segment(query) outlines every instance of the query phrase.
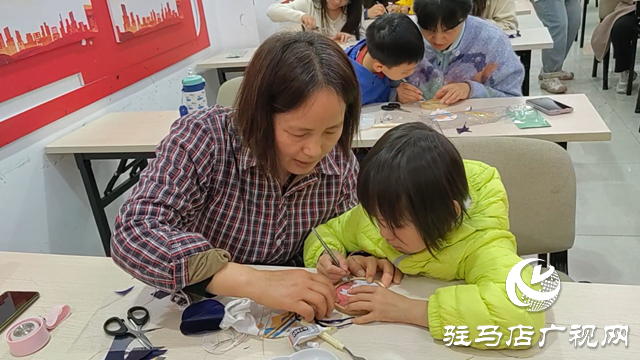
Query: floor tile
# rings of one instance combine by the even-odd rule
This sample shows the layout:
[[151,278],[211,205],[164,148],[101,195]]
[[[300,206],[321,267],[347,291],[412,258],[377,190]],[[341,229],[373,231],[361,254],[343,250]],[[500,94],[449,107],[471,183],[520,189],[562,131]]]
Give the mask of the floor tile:
[[605,235],[628,236],[640,236],[640,164],[576,164],[577,192],[577,207],[576,230],[578,235]]
[[577,236],[574,246],[569,252],[569,273],[571,278],[576,281],[589,281],[593,283],[606,283],[630,285],[640,285],[640,279],[637,275],[640,271],[640,237],[600,236]]
[[601,115],[612,133],[610,141],[592,142],[575,142],[569,144],[568,149],[574,164],[582,164],[586,163],[597,164],[640,164],[640,141],[631,132],[627,126],[615,112],[611,112],[607,115]]

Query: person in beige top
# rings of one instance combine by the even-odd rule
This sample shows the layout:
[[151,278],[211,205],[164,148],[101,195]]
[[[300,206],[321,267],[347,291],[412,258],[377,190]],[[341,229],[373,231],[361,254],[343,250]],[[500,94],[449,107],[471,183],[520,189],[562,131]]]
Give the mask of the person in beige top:
[[[318,31],[322,34],[331,38],[341,43],[346,43],[352,36],[359,40],[365,36],[365,31],[363,26],[364,18],[362,0],[281,0],[277,3],[273,4],[268,8],[267,15],[273,22],[289,22],[301,25],[299,29],[304,30]],[[297,29],[298,25],[294,25]]]
[[515,4],[514,0],[473,0],[473,10],[472,15],[482,18],[497,25],[504,30],[514,30],[518,29],[518,23],[517,21]]

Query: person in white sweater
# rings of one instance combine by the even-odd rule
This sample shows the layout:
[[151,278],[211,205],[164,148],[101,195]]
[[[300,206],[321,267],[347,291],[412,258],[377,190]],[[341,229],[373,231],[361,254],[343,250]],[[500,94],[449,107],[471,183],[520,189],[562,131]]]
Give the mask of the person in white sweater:
[[270,5],[266,15],[274,22],[289,22],[300,24],[300,30],[318,31],[322,34],[332,38],[338,42],[345,43],[353,36],[358,40],[365,37],[365,30],[363,25],[364,19],[362,0],[280,0],[280,2]]

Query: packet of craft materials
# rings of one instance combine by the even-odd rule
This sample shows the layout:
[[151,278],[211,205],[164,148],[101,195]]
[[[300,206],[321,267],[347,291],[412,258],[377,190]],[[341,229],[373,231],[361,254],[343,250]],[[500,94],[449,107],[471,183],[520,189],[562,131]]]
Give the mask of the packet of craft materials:
[[551,126],[540,112],[528,105],[512,105],[507,108],[507,114],[511,120],[519,129],[523,129],[545,127],[549,127]]
[[299,351],[303,348],[299,345],[308,340],[318,336],[323,333],[327,329],[320,326],[313,324],[306,325],[294,328],[289,331],[289,339],[293,347],[297,351]]

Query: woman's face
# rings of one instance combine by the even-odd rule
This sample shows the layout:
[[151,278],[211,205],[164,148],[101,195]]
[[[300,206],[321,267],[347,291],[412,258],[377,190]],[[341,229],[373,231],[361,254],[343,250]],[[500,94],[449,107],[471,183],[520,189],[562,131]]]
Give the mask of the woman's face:
[[331,10],[336,10],[341,8],[344,6],[348,5],[348,4],[350,0],[326,0],[328,9]]
[[435,50],[443,51],[449,48],[455,41],[458,37],[462,29],[463,23],[453,28],[447,30],[443,30],[433,31],[429,30],[421,29],[423,36],[430,44]]
[[284,176],[291,174],[302,175],[310,173],[321,159],[331,151],[337,143],[342,133],[346,106],[343,100],[330,89],[322,89],[313,94],[302,106],[289,112],[274,115],[274,127],[275,141],[279,164]]

